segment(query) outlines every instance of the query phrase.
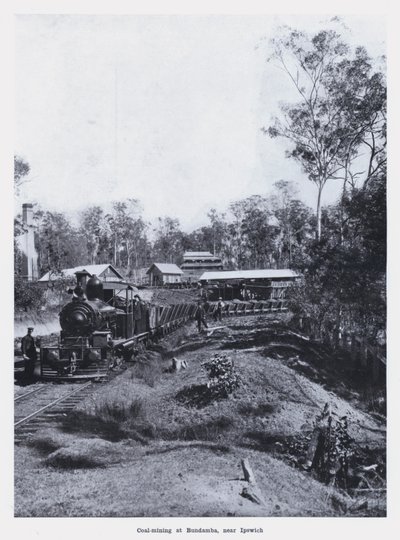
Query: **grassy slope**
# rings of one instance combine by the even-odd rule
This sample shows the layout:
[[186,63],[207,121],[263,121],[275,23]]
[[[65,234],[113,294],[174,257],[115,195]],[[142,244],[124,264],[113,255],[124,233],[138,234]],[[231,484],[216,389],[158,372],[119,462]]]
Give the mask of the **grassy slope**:
[[[325,383],[325,388],[300,372],[307,354],[301,358],[300,364],[273,357],[266,349],[265,320],[248,319],[229,320],[230,328],[214,334],[211,338],[199,338],[192,327],[167,338],[159,355],[147,355],[152,367],[132,368],[98,391],[94,398],[83,403],[76,418],[57,432],[37,435],[31,442],[31,447],[16,448],[16,515],[55,516],[160,516],[340,515],[342,511],[338,502],[344,497],[336,490],[325,486],[276,457],[276,445],[285,437],[295,436],[309,425],[328,400],[339,415],[348,414],[351,433],[358,443],[384,447],[384,427],[361,409],[356,392],[350,393],[351,401],[337,395],[336,388]],[[200,364],[221,348],[232,357],[243,384],[231,398],[197,407],[191,406],[174,398],[180,392],[188,399],[194,395],[187,390],[205,382],[205,376]],[[240,496],[244,484],[239,460],[249,457],[265,505],[258,505]],[[173,354],[189,361],[188,369],[177,374],[163,372]],[[120,413],[120,423],[112,420],[116,409],[132,402],[131,414]],[[104,413],[106,403],[111,414]]]

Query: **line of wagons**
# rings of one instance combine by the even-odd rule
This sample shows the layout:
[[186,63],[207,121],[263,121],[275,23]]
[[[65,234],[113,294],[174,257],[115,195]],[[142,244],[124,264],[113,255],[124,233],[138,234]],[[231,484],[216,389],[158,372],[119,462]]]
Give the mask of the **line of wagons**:
[[[63,307],[60,313],[60,322],[61,330],[57,345],[45,346],[40,347],[40,363],[41,377],[48,380],[101,379],[107,376],[110,369],[126,361],[131,361],[141,349],[174,330],[195,316],[198,303],[183,303],[166,306],[150,306],[141,300],[132,287],[126,284],[124,296],[110,296],[103,286],[103,282],[96,277],[77,273],[77,284],[72,293],[72,300]],[[271,301],[226,303],[223,315],[234,315],[266,312],[284,309],[284,304]],[[216,305],[211,303],[205,306],[208,313],[212,313]]]

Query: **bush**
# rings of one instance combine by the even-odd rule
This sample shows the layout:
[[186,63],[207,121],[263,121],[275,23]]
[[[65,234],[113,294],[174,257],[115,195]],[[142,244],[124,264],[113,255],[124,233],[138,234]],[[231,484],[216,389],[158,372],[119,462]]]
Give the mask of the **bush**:
[[224,354],[215,354],[213,359],[202,363],[202,367],[206,370],[209,381],[208,387],[214,397],[226,397],[239,387],[240,381],[239,377],[235,371],[233,360]]
[[14,299],[16,308],[21,308],[25,310],[30,309],[37,309],[44,305],[44,291],[39,284],[33,282],[29,282],[20,276],[15,276],[14,281]]

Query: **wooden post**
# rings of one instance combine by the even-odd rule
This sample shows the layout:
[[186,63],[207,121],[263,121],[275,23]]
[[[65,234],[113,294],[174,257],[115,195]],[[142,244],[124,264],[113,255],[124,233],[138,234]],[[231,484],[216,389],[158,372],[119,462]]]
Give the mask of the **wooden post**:
[[244,476],[245,481],[250,482],[248,483],[255,484],[256,482],[255,477],[251,467],[248,459],[246,458],[241,460],[241,464]]
[[241,465],[243,470],[244,476],[245,481],[249,483],[249,487],[243,487],[242,492],[239,494],[243,497],[257,504],[262,505],[266,505],[261,492],[257,485],[256,480],[248,459],[246,458],[241,460]]

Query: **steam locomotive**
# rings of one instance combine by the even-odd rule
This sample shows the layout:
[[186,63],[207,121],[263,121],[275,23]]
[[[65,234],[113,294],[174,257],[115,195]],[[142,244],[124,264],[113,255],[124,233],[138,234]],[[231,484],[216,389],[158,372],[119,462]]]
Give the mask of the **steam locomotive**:
[[[86,379],[91,378],[100,379],[106,377],[110,369],[120,364],[131,357],[141,342],[147,342],[153,333],[150,327],[149,307],[137,296],[133,298],[133,288],[126,284],[124,287],[126,292],[125,299],[115,295],[106,302],[104,299],[103,282],[93,275],[78,271],[76,287],[72,291],[72,300],[63,307],[59,316],[61,331],[57,346],[45,346],[40,349],[41,376],[45,379],[72,380],[71,378]],[[84,288],[81,283],[89,277]]]

